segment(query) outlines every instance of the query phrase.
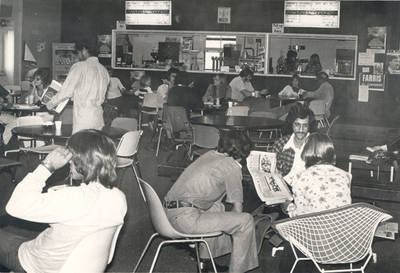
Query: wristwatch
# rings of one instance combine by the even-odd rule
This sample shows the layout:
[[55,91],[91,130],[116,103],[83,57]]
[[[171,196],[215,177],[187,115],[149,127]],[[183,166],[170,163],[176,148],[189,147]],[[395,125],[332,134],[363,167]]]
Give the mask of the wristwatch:
[[54,171],[54,170],[46,159],[45,159],[41,162],[41,166],[42,165],[51,173],[55,172]]

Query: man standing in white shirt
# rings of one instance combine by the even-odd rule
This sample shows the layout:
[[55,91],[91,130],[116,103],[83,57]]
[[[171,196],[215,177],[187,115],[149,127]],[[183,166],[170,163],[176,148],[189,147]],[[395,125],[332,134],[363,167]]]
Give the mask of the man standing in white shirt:
[[106,92],[110,81],[109,75],[106,69],[99,61],[96,56],[96,47],[94,43],[87,43],[76,43],[76,49],[78,53],[79,62],[75,63],[71,68],[65,81],[61,89],[46,105],[47,109],[52,109],[65,100],[70,98],[74,101],[73,112],[73,133],[83,129],[101,129],[104,125],[102,105],[105,99]]

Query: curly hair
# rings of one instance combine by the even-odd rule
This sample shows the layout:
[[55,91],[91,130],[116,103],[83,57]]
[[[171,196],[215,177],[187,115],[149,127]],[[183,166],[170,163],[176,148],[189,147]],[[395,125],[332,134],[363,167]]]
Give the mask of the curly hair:
[[75,166],[77,172],[83,176],[83,182],[88,183],[92,181],[99,181],[104,186],[111,189],[117,177],[116,172],[117,159],[116,154],[116,148],[113,140],[100,131],[92,129],[83,130],[76,133],[70,137],[67,143],[67,147],[73,154],[72,160]]
[[309,120],[309,132],[313,132],[317,129],[317,125],[314,114],[310,108],[306,105],[304,105],[300,103],[295,103],[290,109],[286,118],[285,134],[289,134],[293,133],[293,129],[292,127],[295,120],[299,118],[302,119],[308,118]]
[[236,160],[239,159],[242,161],[246,159],[252,149],[252,143],[250,139],[244,132],[238,131],[227,131],[225,132],[221,132],[220,139],[218,145],[217,151],[221,153],[225,153],[229,156]]
[[34,72],[33,77],[34,79],[37,76],[39,76],[41,79],[44,87],[46,87],[50,84],[51,80],[51,76],[50,69],[48,68],[39,68]]

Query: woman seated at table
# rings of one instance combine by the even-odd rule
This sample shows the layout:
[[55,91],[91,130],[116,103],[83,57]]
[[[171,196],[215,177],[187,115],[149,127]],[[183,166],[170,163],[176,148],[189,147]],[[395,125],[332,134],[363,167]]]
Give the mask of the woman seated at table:
[[31,89],[28,93],[21,97],[21,102],[31,104],[39,104],[41,100],[43,94],[46,89],[47,89],[51,82],[50,70],[47,68],[39,68],[34,72],[33,77],[31,84],[32,88]]
[[305,163],[306,170],[298,175],[296,180],[288,181],[292,187],[294,202],[288,205],[287,210],[290,217],[310,213],[336,208],[351,203],[351,174],[334,166],[336,159],[334,147],[330,138],[326,135],[318,133],[313,133],[308,138],[301,154],[301,158]]
[[[33,239],[0,229],[0,264],[15,272],[59,272],[69,255],[80,242],[87,236],[96,232],[110,227],[122,225],[127,209],[126,196],[114,186],[116,179],[116,150],[115,145],[111,139],[101,132],[96,130],[83,130],[73,134],[68,141],[67,148],[59,148],[51,152],[34,171],[28,174],[16,187],[6,207],[7,212],[14,217],[34,222],[49,223],[50,226]],[[46,192],[42,192],[47,180],[54,171],[69,163],[72,178],[81,181],[80,186],[72,186]]]
[[278,96],[281,98],[299,98],[299,91],[301,90],[299,86],[300,80],[300,78],[298,74],[294,74],[292,77],[290,84],[286,85],[279,93]]
[[214,103],[218,99],[220,103],[231,93],[231,88],[227,83],[227,78],[225,74],[220,73],[220,74],[215,75],[213,78],[213,83],[209,85],[204,96],[203,97],[203,102],[210,102]]

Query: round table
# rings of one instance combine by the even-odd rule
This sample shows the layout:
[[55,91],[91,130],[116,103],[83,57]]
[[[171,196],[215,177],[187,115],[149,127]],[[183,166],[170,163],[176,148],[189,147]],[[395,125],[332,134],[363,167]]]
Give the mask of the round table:
[[212,126],[220,129],[237,130],[262,129],[267,129],[282,128],[285,124],[285,122],[280,120],[268,118],[261,117],[241,116],[236,116],[214,115],[205,115],[200,117],[195,117],[191,119],[191,123],[194,124]]
[[[13,134],[20,136],[28,137],[37,139],[48,140],[67,140],[72,134],[72,124],[63,124],[60,131],[56,131],[55,126],[33,125],[23,126],[19,126],[12,129]],[[117,140],[121,138],[123,134],[128,131],[125,129],[113,127],[105,127],[101,130],[113,139],[117,139]]]
[[6,111],[17,113],[18,116],[22,114],[22,113],[25,115],[35,115],[36,112],[44,111],[40,107],[36,105],[26,104],[14,104],[11,106],[3,109]]

